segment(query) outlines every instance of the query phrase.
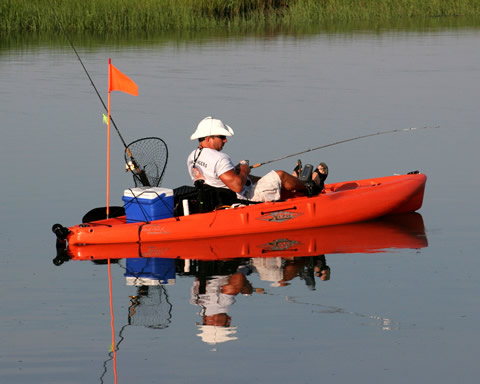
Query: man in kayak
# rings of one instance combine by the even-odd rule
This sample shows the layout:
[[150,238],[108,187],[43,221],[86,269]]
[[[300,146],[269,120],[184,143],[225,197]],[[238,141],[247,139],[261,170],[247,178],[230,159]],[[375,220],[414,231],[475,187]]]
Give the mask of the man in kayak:
[[236,167],[229,156],[221,152],[228,138],[234,135],[233,129],[218,119],[206,116],[198,125],[196,130],[191,136],[191,140],[198,140],[200,145],[188,156],[187,165],[192,181],[201,180],[210,187],[228,189],[236,193],[239,199],[246,199],[259,202],[279,200],[283,191],[307,191],[308,188],[315,187],[284,171],[278,170],[273,170],[261,178],[250,174],[250,168],[248,160],[242,160]]

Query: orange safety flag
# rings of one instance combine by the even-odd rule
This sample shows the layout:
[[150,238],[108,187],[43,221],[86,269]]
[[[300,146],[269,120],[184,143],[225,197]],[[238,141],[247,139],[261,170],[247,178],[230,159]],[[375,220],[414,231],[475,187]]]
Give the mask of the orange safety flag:
[[[106,216],[109,217],[109,191],[110,169],[110,129],[111,115],[110,111],[111,101],[111,91],[121,91],[138,97],[138,86],[128,77],[111,64],[111,59],[109,59],[108,92],[108,106],[107,111],[108,115],[105,119],[108,127],[107,130],[107,187],[106,198],[107,202],[106,207]],[[114,357],[115,355],[115,349],[114,351]],[[115,383],[117,381],[115,377]],[[115,358],[114,363],[115,365]]]
[[110,72],[109,88],[108,92],[115,91],[121,91],[138,97],[138,86],[127,76],[120,71],[113,65],[109,62]]

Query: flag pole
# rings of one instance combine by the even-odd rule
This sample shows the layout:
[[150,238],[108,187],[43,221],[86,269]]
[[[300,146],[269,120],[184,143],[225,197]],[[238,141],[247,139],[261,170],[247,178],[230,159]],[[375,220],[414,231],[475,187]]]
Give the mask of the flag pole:
[[107,178],[106,185],[107,183],[106,200],[106,218],[109,219],[109,195],[110,165],[110,137],[111,115],[110,111],[111,109],[111,91],[121,91],[138,97],[138,86],[127,76],[121,72],[111,64],[111,58],[109,58],[108,75],[108,87],[107,130]]
[[108,75],[108,97],[107,120],[107,174],[106,179],[107,177],[106,184],[106,218],[109,219],[109,190],[110,168],[110,124],[111,119],[110,118],[111,96],[111,58],[109,58]]

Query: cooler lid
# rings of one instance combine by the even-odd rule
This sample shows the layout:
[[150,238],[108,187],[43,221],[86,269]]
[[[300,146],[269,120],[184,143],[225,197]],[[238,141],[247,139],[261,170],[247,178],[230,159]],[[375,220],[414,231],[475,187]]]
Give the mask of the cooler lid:
[[153,200],[159,197],[168,197],[173,196],[173,191],[172,189],[157,187],[137,187],[133,188],[125,189],[123,196],[128,197],[136,197],[144,199]]

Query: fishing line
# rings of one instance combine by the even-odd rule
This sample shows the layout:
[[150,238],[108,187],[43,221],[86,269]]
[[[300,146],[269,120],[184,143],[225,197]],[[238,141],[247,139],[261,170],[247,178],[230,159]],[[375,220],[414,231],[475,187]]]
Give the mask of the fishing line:
[[419,128],[413,127],[409,128],[397,129],[386,131],[382,131],[365,135],[359,136],[352,138],[343,140],[328,144],[306,150],[278,158],[260,163],[255,164],[250,167],[252,168],[257,168],[263,165],[282,160],[309,152],[329,147],[348,142],[369,137],[380,135],[384,134],[393,133],[404,131],[411,131],[420,129],[435,128],[439,128],[439,126],[431,127],[426,126]]
[[[108,109],[95,84],[81,58],[72,41],[66,32],[57,14],[54,9],[53,2],[49,2],[54,16],[63,34],[69,43],[86,74],[97,95],[101,102],[106,112],[108,112]],[[114,121],[112,116],[110,114],[110,119],[122,142],[126,149],[127,145],[117,126]]]
[[[81,65],[104,108],[108,113],[108,109],[95,84],[81,58],[72,41],[66,32],[54,8],[53,1],[51,1],[50,6],[53,14],[62,32],[69,43],[71,47],[75,53]],[[143,186],[151,186],[148,179],[134,158],[129,149],[112,116],[110,114],[110,120],[114,127],[121,141],[125,148],[125,150],[131,160],[133,167],[132,172],[134,169],[137,173]]]
[[316,307],[321,308],[316,310],[312,310],[312,313],[329,314],[337,314],[350,315],[362,318],[368,318],[377,321],[381,323],[381,329],[384,331],[400,330],[401,324],[398,322],[393,320],[382,316],[365,314],[353,311],[348,311],[338,307],[316,303],[303,302],[298,300],[292,296],[285,296],[286,301],[291,303],[310,306],[315,308]]

